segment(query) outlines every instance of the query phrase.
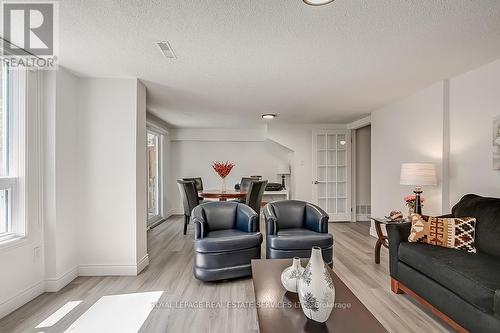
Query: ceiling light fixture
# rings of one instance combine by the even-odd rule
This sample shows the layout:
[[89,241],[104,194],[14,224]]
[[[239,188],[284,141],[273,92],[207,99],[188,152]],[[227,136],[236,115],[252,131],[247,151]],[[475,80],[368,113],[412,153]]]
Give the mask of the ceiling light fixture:
[[262,117],[264,119],[273,119],[277,117],[277,115],[275,114],[262,114],[261,118]]
[[309,5],[314,6],[318,6],[325,5],[334,1],[335,0],[303,0],[303,2]]

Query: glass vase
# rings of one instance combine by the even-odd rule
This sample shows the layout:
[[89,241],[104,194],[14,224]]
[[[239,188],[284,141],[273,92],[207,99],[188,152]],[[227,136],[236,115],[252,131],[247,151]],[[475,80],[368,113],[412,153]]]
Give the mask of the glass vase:
[[223,178],[221,178],[221,192],[225,193],[227,191],[225,177]]

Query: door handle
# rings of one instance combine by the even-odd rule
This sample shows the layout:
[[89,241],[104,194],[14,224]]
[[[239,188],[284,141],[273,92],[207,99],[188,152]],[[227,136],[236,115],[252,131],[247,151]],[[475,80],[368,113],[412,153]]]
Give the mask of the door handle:
[[316,180],[317,181],[313,181],[313,185],[314,184],[316,185],[320,183]]

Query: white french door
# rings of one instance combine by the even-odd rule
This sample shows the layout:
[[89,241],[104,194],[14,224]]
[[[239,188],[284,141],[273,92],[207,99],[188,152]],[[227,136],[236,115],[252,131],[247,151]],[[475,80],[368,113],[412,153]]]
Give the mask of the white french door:
[[350,131],[346,130],[314,130],[313,135],[313,198],[316,204],[328,213],[330,217],[330,221],[351,221],[351,142]]

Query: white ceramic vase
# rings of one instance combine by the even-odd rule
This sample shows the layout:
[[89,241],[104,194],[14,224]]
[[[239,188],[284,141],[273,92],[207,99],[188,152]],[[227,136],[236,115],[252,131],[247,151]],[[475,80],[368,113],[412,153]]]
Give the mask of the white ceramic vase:
[[290,292],[297,293],[298,291],[298,282],[304,270],[305,269],[301,266],[300,257],[294,257],[293,260],[292,265],[284,270],[281,275],[281,280],[282,284],[286,290]]
[[320,247],[313,247],[310,260],[301,276],[299,280],[298,289],[299,298],[302,309],[307,318],[322,323],[327,321],[334,306],[335,296],[335,290],[332,279],[326,268],[322,257],[322,253]]

